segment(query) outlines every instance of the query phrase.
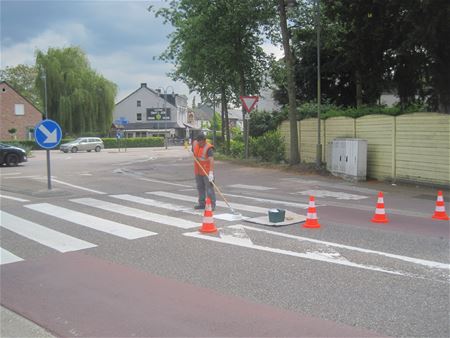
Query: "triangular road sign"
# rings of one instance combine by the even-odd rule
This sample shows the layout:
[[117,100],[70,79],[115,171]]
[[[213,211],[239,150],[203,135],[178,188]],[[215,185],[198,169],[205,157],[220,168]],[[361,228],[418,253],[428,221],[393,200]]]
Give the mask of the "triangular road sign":
[[257,102],[258,102],[259,98],[258,96],[240,96],[240,98],[246,111],[249,113],[252,111]]

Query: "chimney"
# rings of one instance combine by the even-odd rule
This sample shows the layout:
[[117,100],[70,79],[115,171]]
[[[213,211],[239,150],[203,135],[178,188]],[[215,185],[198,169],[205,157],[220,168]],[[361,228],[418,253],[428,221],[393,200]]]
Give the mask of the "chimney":
[[146,88],[147,87],[147,83],[141,83],[141,88]]

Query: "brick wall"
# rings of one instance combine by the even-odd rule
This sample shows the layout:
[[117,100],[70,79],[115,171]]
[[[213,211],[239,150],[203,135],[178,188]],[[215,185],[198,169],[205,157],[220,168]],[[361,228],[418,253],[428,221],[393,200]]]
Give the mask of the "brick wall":
[[[34,127],[38,122],[42,120],[42,114],[28,101],[5,82],[0,82],[0,140],[11,140],[15,138],[7,131],[13,128],[17,130],[16,135],[16,139],[21,140],[29,139],[28,130]],[[15,104],[24,104],[24,115],[15,115]]]

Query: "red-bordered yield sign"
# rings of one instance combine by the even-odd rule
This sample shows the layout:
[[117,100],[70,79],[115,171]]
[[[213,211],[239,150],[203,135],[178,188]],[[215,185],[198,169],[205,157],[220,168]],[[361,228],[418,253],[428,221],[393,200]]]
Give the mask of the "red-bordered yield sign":
[[259,99],[259,97],[257,96],[240,96],[240,98],[246,111],[249,113],[252,111]]

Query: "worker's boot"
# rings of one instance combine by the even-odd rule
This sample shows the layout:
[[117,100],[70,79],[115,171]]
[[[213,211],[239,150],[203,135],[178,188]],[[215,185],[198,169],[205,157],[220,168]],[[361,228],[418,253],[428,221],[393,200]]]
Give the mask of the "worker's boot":
[[197,205],[196,206],[195,204],[194,209],[198,210],[199,209],[205,209],[205,205],[199,204]]

